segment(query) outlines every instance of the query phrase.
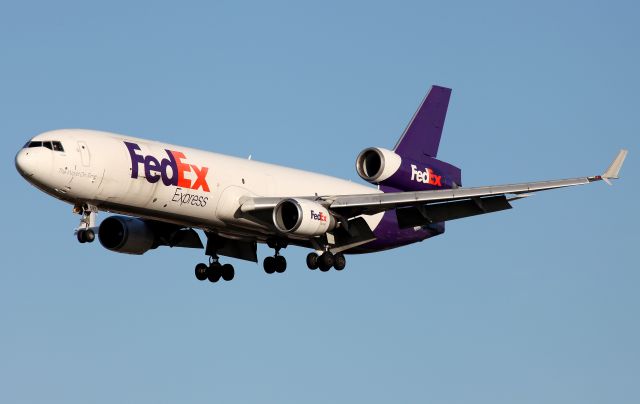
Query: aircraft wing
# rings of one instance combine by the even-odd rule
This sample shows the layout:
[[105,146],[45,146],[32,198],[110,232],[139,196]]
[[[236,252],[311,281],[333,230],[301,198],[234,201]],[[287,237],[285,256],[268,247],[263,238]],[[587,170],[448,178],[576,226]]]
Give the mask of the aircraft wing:
[[[595,176],[502,185],[410,192],[381,193],[312,197],[304,198],[313,200],[346,219],[364,214],[373,214],[397,208],[399,222],[402,228],[493,212],[510,208],[509,201],[524,198],[535,192],[580,185],[602,180],[610,184],[610,180],[617,178],[628,151],[622,148],[605,173]],[[264,198],[259,197],[245,199],[239,209],[245,213],[262,210],[273,209],[282,198],[272,197]]]

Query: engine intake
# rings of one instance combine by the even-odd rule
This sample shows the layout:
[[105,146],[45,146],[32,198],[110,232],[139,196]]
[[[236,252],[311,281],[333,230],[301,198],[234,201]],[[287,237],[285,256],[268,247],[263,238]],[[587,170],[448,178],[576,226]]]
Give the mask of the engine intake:
[[356,159],[356,169],[360,177],[373,184],[391,187],[399,191],[415,191],[432,190],[456,188],[461,186],[461,170],[457,167],[433,157],[425,155],[418,161],[402,156],[388,149],[371,147],[362,151]]
[[316,236],[321,235],[335,228],[336,220],[325,207],[315,202],[304,199],[291,198],[280,201],[273,210],[273,221],[277,230],[283,233],[288,233],[300,236]]
[[359,154],[356,160],[356,170],[360,177],[371,183],[377,184],[391,177],[400,167],[402,162],[402,158],[394,152],[388,149],[371,147],[364,150]]
[[122,216],[110,216],[101,222],[98,232],[98,236],[101,244],[106,248],[112,251],[123,253],[140,255],[155,247],[155,235],[152,229],[144,220]]

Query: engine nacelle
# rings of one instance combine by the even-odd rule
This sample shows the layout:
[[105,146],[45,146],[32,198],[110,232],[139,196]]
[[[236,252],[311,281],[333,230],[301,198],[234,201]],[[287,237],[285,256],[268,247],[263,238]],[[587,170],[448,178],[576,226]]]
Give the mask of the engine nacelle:
[[273,221],[277,230],[283,233],[289,233],[300,236],[319,236],[335,228],[336,223],[335,219],[324,206],[310,200],[290,198],[280,201],[273,210]]
[[111,216],[102,221],[99,227],[98,236],[101,244],[106,248],[112,251],[123,253],[140,255],[155,247],[155,236],[154,232],[151,228],[144,220],[122,216]]
[[390,150],[382,148],[371,147],[364,150],[359,154],[356,160],[356,169],[361,178],[371,183],[377,184],[392,176],[400,167],[402,162],[402,158],[394,152]]
[[416,191],[446,189],[455,188],[461,186],[461,170],[457,167],[429,156],[424,156],[418,161],[403,157],[393,151],[382,148],[367,148],[360,153],[356,160],[356,169],[360,177],[371,183],[391,187],[401,191]]

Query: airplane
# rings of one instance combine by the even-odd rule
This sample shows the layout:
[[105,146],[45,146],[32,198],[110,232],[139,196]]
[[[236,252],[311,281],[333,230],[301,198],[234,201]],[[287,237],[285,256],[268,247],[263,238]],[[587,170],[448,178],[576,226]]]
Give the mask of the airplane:
[[[432,85],[393,149],[368,146],[356,157],[357,174],[373,186],[282,166],[112,133],[79,129],[66,129],[44,132],[30,139],[15,157],[16,169],[27,181],[43,192],[72,205],[81,220],[74,233],[80,243],[93,242],[96,237],[107,250],[129,254],[142,254],[159,246],[204,248],[209,262],[194,266],[197,280],[230,281],[236,276],[234,266],[220,263],[220,255],[258,263],[257,244],[264,243],[275,252],[263,260],[264,271],[269,274],[285,272],[288,263],[280,251],[290,245],[312,249],[305,260],[308,268],[325,272],[332,268],[340,272],[346,265],[345,255],[377,252],[412,244],[444,233],[446,221],[510,209],[511,203],[539,191],[586,184],[617,179],[627,153],[623,148],[605,172],[595,176],[491,186],[463,187],[460,168],[436,158],[452,89]],[[96,214],[100,211],[116,213],[98,224]],[[203,230],[207,240],[204,246],[196,229]]]

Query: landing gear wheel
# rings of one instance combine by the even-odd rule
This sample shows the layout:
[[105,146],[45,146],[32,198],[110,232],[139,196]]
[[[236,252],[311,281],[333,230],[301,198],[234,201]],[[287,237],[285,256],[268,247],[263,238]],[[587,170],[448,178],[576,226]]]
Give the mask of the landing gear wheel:
[[207,271],[207,277],[209,281],[214,283],[218,281],[220,279],[221,275],[221,266],[218,262],[214,262],[212,263],[211,263]]
[[76,230],[76,237],[80,243],[90,243],[94,241],[96,237],[95,231],[96,227],[96,218],[98,210],[96,206],[86,203],[74,205],[73,212],[81,214],[80,222]]
[[306,261],[307,265],[310,270],[314,270],[318,268],[319,264],[319,256],[314,252],[307,254]]
[[338,271],[340,271],[344,269],[346,265],[346,260],[343,254],[339,253],[335,255],[334,256],[334,265],[333,263],[334,268]]
[[88,229],[84,231],[84,238],[86,242],[90,243],[94,241],[95,239],[95,233],[92,229]]
[[230,264],[224,264],[220,269],[222,279],[226,281],[230,281],[234,278],[235,272],[234,267]]
[[275,263],[275,271],[279,273],[283,273],[286,270],[287,266],[286,258],[283,256],[278,255],[274,257]]
[[275,272],[276,268],[276,262],[275,257],[269,256],[268,256],[264,259],[263,264],[264,271],[268,274],[272,274]]
[[95,232],[91,229],[81,229],[76,232],[76,234],[77,238],[80,243],[86,243],[86,242],[90,243],[94,241],[95,239]]
[[328,251],[327,251],[320,256],[318,261],[320,270],[323,272],[327,272],[333,265],[334,263],[334,257],[332,253]]
[[207,268],[206,264],[202,263],[200,263],[195,266],[195,275],[198,280],[203,281],[207,279]]

